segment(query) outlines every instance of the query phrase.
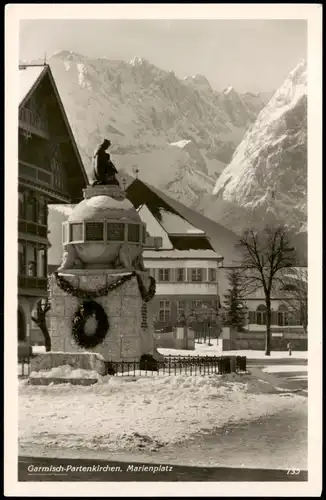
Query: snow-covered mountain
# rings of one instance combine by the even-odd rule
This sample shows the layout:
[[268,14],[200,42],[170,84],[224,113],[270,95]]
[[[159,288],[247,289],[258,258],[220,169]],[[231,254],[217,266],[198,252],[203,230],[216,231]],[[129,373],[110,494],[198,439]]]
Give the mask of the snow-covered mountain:
[[267,105],[259,114],[255,122],[249,129],[234,154],[230,163],[223,171],[216,183],[213,193],[216,199],[210,197],[209,202],[208,215],[215,220],[230,217],[231,208],[228,214],[221,215],[220,206],[222,200],[237,207],[236,212],[238,218],[239,206],[243,211],[241,226],[245,225],[245,218],[263,222],[274,219],[285,222],[292,228],[299,232],[306,230],[307,211],[307,66],[305,61],[301,61],[273,96]]
[[217,179],[230,160],[236,148],[266,102],[266,98],[251,94],[240,95],[235,91],[216,92],[202,74],[180,80],[173,72],[160,69],[143,58],[137,57],[128,62],[118,60],[94,59],[69,51],[61,51],[50,58],[49,62],[88,173],[91,169],[91,157],[95,148],[104,137],[108,137],[112,142],[111,152],[113,161],[119,170],[131,173],[137,168],[141,178],[159,188],[168,189],[171,195],[190,206],[197,206],[202,195],[212,192]]

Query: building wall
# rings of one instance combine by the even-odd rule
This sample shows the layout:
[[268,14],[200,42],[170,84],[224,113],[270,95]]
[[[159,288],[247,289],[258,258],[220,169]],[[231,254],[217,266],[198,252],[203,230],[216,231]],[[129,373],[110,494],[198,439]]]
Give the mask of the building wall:
[[[156,326],[159,328],[169,325],[173,326],[182,321],[181,313],[182,309],[178,307],[181,301],[184,306],[184,312],[186,319],[190,315],[193,308],[193,302],[203,301],[212,303],[212,307],[217,310],[217,302],[216,295],[211,295],[199,296],[198,294],[178,295],[167,294],[163,295],[156,294],[153,300],[153,306],[154,316],[156,319]],[[167,319],[163,320],[160,316],[160,311],[168,308],[165,306],[161,308],[161,302],[168,302],[170,306],[168,306],[170,313]],[[216,316],[214,313],[209,316],[212,322],[216,323]],[[197,307],[199,310],[200,306],[198,303]],[[198,312],[198,318],[200,315]]]
[[[155,260],[145,258],[144,262],[146,267],[150,269],[150,274],[156,279],[156,294],[153,300],[154,313],[156,320],[156,327],[159,329],[164,327],[171,328],[176,325],[182,316],[182,311],[187,319],[194,308],[195,302],[198,302],[197,308],[200,308],[200,302],[211,303],[215,313],[211,315],[211,322],[216,324],[216,312],[218,309],[218,273],[217,260],[211,259],[162,259],[158,258]],[[203,279],[199,282],[191,281],[192,277],[191,272],[192,269],[201,269]],[[165,270],[170,269],[169,281],[161,281],[160,269]],[[177,277],[178,269],[183,269],[185,282],[177,282]],[[215,274],[215,282],[209,282],[209,269],[213,269]],[[160,314],[161,309],[165,309],[169,311],[161,316]],[[165,300],[165,304],[163,308],[160,306]],[[181,302],[184,309],[179,307]]]
[[[26,340],[33,343],[38,342],[43,342],[43,336],[40,330],[31,320],[31,313],[38,300],[47,295],[47,252],[49,243],[48,238],[47,211],[48,204],[55,202],[65,203],[69,201],[71,196],[75,198],[79,188],[84,187],[85,181],[80,173],[80,165],[76,154],[48,73],[39,82],[27,99],[22,101],[19,107],[19,123],[18,132],[19,136],[18,173],[19,178],[18,249],[18,303],[20,311],[24,314],[26,328]],[[28,68],[20,71],[20,78],[28,80]],[[76,164],[79,174],[76,178]]]
[[[264,325],[258,324],[258,309],[265,305],[265,297],[262,289],[259,289],[250,295],[244,298],[243,303],[248,309],[249,313],[248,322],[250,331],[263,332],[264,330]],[[276,329],[281,328],[292,331],[292,332],[296,331],[299,333],[303,333],[303,328],[300,324],[300,321],[293,318],[288,322],[291,324],[282,324],[282,318],[280,318],[279,314],[283,309],[285,305],[284,301],[281,296],[277,297],[273,296],[271,301],[272,305],[272,327]],[[228,273],[231,268],[223,267],[218,269],[219,292],[222,305],[224,304],[224,297],[229,288],[228,277],[227,278]]]

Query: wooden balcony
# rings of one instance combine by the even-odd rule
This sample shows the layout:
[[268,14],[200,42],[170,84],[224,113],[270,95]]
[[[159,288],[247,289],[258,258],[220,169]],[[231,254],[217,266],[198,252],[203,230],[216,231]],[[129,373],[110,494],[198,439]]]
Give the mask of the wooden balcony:
[[19,109],[19,126],[27,131],[38,135],[46,139],[50,138],[49,137],[48,126],[46,120],[42,119],[38,114],[24,107]]
[[20,220],[18,222],[18,231],[19,233],[30,234],[41,237],[46,238],[47,238],[47,235],[48,229],[46,225],[41,225],[37,223],[28,221]]
[[47,170],[40,168],[36,165],[27,162],[20,159],[19,164],[19,177],[30,179],[32,179],[40,183],[50,186],[52,186],[53,182],[53,177],[52,173]]
[[18,276],[18,288],[23,289],[32,289],[43,290],[43,291],[47,289],[47,278],[45,277],[36,277],[22,276]]

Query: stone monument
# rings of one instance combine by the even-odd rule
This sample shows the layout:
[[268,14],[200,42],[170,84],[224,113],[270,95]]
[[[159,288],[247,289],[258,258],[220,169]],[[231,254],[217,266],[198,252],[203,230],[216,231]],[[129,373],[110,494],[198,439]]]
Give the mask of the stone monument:
[[[142,356],[151,355],[157,359],[161,357],[154,347],[154,334],[151,300],[155,293],[155,281],[144,267],[142,253],[146,235],[146,228],[137,211],[127,199],[124,191],[114,177],[110,176],[109,183],[104,170],[97,175],[97,183],[89,186],[83,190],[84,198],[73,210],[67,222],[63,223],[63,256],[61,265],[49,279],[49,297],[51,305],[49,322],[52,347],[52,352],[36,357],[32,365],[33,370],[49,369],[60,364],[69,364],[72,358],[74,365],[80,367],[78,359],[82,353],[107,361],[139,361]],[[83,366],[97,366],[94,361]]]

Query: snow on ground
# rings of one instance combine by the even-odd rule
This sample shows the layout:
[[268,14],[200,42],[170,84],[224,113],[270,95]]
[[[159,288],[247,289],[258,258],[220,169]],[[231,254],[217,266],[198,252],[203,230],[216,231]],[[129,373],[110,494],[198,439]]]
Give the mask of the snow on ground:
[[[247,350],[242,350],[222,351],[218,345],[216,345],[216,339],[213,340],[214,344],[212,346],[208,346],[208,344],[203,344],[195,343],[195,350],[192,351],[188,350],[181,350],[162,348],[158,348],[158,351],[162,354],[166,356],[170,355],[181,356],[195,356],[199,355],[206,356],[219,356],[223,355],[225,356],[230,355],[245,356],[249,359],[270,359],[289,358],[288,351],[272,351],[271,356],[267,357],[265,355],[265,351]],[[292,358],[300,358],[307,359],[308,354],[307,351],[292,351]]]
[[51,370],[47,370],[35,372],[35,371],[31,372],[30,377],[35,378],[60,378],[80,379],[84,378],[91,379],[99,379],[100,376],[98,372],[84,369],[74,369],[69,365],[62,365],[57,367],[53,367]]
[[246,374],[230,374],[218,376],[191,376],[187,375],[144,377],[100,377],[97,383],[91,386],[77,386],[69,384],[42,386],[29,385],[27,380],[19,382],[19,439],[21,446],[36,443],[42,446],[57,446],[65,448],[103,450],[132,450],[145,448],[149,451],[170,444],[180,443],[195,436],[211,433],[214,429],[242,422],[247,422],[278,413],[283,410],[291,410],[307,403],[304,397],[292,394],[282,395],[268,381]]
[[36,354],[42,353],[45,352],[45,346],[33,346],[32,349],[33,349],[33,353]]
[[307,365],[300,365],[300,367],[297,366],[299,365],[273,365],[271,366],[267,366],[263,368],[263,371],[269,373],[276,373],[295,372],[299,372],[297,371],[303,372],[307,372],[308,368]]

